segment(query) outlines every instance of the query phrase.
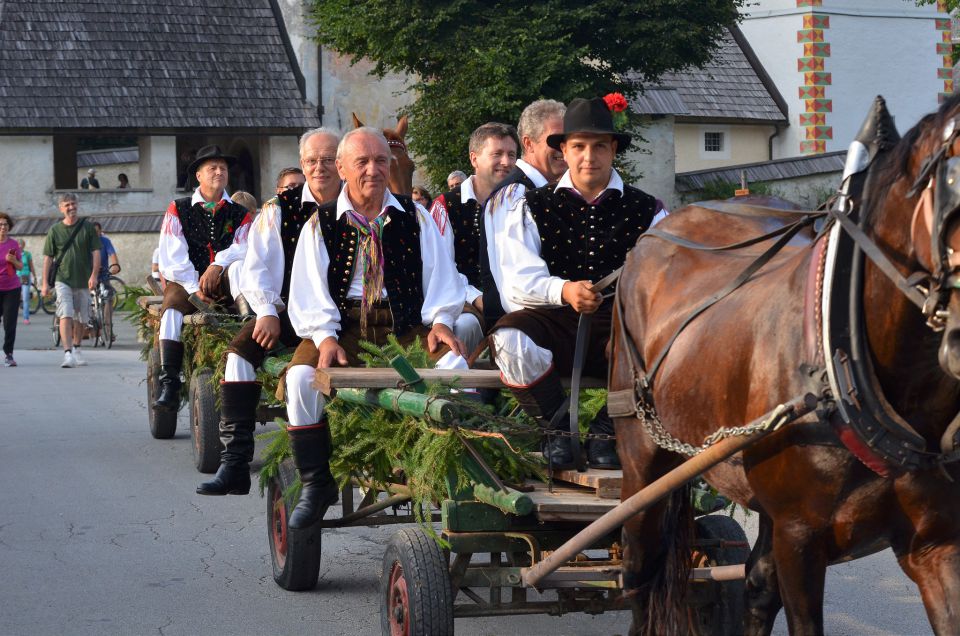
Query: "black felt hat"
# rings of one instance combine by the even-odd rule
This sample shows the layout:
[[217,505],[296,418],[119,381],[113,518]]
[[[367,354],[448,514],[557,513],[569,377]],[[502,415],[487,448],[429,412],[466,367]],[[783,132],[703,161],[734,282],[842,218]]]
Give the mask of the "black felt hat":
[[223,160],[227,163],[228,167],[232,167],[237,161],[235,157],[224,154],[218,145],[209,145],[199,149],[196,157],[187,170],[187,174],[192,176],[204,162],[217,159]]
[[565,141],[568,134],[579,133],[610,134],[617,140],[617,153],[623,153],[631,144],[631,135],[614,130],[612,114],[602,97],[589,99],[577,98],[572,100],[566,110],[563,122],[563,133],[548,135],[546,144],[559,151],[561,142]]

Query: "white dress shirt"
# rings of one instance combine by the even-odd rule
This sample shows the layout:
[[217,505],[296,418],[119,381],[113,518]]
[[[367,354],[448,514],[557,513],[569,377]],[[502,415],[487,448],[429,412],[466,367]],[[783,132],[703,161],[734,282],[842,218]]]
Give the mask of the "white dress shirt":
[[[438,195],[431,207],[430,213],[438,228],[451,258],[455,259],[455,240],[454,233],[450,230],[449,213]],[[462,205],[466,205],[472,200],[478,200],[473,186],[475,175],[472,175],[462,182],[460,197]],[[482,295],[481,291],[469,283],[465,275],[459,274],[465,289],[465,301],[470,304],[478,297]]]
[[[240,276],[240,291],[258,318],[266,316],[275,316],[286,307],[281,297],[284,274],[284,252],[281,233],[282,213],[276,197],[264,204],[252,225],[249,235],[247,251]],[[301,208],[308,203],[317,203],[308,185],[304,184],[301,197]]]
[[[541,257],[541,241],[539,232],[525,199],[520,195],[506,214],[499,232],[495,237],[498,247],[496,251],[498,269],[502,284],[498,283],[505,311],[513,311],[526,307],[556,307],[562,305],[562,289],[567,280],[550,274],[546,263]],[[600,195],[612,189],[623,195],[624,185],[622,179],[616,170],[612,168],[610,180]],[[580,194],[574,186],[568,170],[558,182],[556,189],[565,188]],[[652,220],[651,227],[667,216],[667,210],[660,210]],[[495,266],[491,260],[491,270]]]
[[[518,201],[522,201],[528,189],[523,183],[513,183],[503,188],[487,201],[484,212],[484,232],[486,236],[486,248],[491,275],[497,287],[502,307],[507,313],[524,308],[510,301],[504,292],[503,271],[498,256],[498,239],[504,235],[506,221],[512,208],[516,205]],[[516,164],[533,183],[536,189],[548,183],[547,179],[534,167],[523,159],[518,159]]]
[[[188,245],[183,233],[182,225],[176,211],[175,204],[171,203],[164,216],[159,243],[159,252],[158,265],[161,273],[166,280],[178,283],[190,294],[199,291],[199,278],[202,273],[198,273],[189,258]],[[229,247],[216,253],[212,263],[220,266],[225,269],[234,262],[244,258],[247,246],[247,234],[251,223],[244,223],[235,232],[233,241]],[[198,203],[202,204],[206,202],[197,187],[191,199],[191,206]],[[232,201],[225,190],[220,200]]]
[[[312,339],[318,347],[328,337],[336,337],[340,327],[341,316],[329,290],[328,281],[329,257],[318,220],[315,214],[305,225],[299,239],[292,268],[288,312],[292,325],[299,336]],[[420,230],[420,247],[423,266],[422,273],[423,303],[421,313],[422,325],[442,324],[452,328],[462,309],[465,291],[452,257],[444,245],[437,227],[427,211],[420,204],[415,204]],[[363,287],[362,270],[355,266],[347,299],[361,299]],[[353,208],[348,191],[348,186],[344,186],[337,200],[336,213],[338,220]],[[404,210],[391,192],[385,191],[381,215],[391,208]],[[384,286],[383,297],[388,297]]]

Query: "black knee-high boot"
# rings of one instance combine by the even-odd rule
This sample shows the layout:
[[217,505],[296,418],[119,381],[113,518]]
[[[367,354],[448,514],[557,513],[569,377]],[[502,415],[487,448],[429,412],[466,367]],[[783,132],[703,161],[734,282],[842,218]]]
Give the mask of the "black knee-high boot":
[[160,372],[158,376],[160,387],[160,394],[151,406],[155,409],[167,411],[175,411],[179,409],[181,384],[180,375],[183,357],[183,344],[179,341],[163,339],[159,341],[160,355]]
[[291,426],[287,428],[293,453],[294,461],[300,475],[302,486],[300,498],[288,521],[288,527],[292,529],[300,529],[308,527],[322,518],[327,508],[338,500],[339,491],[329,469],[329,460],[332,450],[332,444],[329,429],[324,421],[315,425],[301,426]]
[[[602,469],[621,469],[621,464],[617,453],[615,440],[588,439],[586,443],[587,456],[590,467]],[[615,435],[614,424],[607,411],[608,407],[604,406],[590,423],[588,434],[598,434]]]
[[253,458],[254,450],[254,434],[256,423],[256,410],[261,394],[261,382],[224,382],[220,385],[221,407],[220,438],[224,447],[221,453],[221,464],[213,479],[200,485],[196,490],[197,494],[222,496],[229,494],[244,495],[249,493],[251,483],[249,465]]
[[[511,390],[526,413],[535,419],[540,426],[548,430],[568,431],[568,419],[563,416],[567,402],[567,396],[562,386],[559,374],[552,369],[530,386],[525,388],[512,388]],[[555,435],[546,435],[541,445],[544,457],[552,467],[567,468],[574,466],[574,460],[570,437]]]

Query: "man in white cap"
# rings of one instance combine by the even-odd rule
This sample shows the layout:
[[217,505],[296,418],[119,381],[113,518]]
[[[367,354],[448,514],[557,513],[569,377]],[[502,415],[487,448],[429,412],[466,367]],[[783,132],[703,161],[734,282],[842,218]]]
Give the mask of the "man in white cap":
[[83,178],[80,185],[82,189],[89,189],[91,188],[96,189],[100,189],[99,181],[95,178],[96,172],[95,168],[90,168],[87,172],[87,177]]

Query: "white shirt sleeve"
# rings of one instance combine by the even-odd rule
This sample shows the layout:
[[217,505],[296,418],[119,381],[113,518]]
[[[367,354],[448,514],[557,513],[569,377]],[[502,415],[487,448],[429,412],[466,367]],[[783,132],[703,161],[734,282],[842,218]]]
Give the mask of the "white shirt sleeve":
[[251,225],[251,217],[249,213],[244,218],[239,228],[236,229],[233,241],[229,247],[216,253],[213,263],[225,269],[234,262],[244,259],[247,249],[247,241],[248,235]]
[[567,280],[550,275],[546,262],[540,257],[541,243],[539,232],[527,205],[525,198],[520,198],[505,216],[500,235],[495,238],[498,242],[497,251],[497,260],[502,278],[501,294],[511,303],[521,307],[554,307],[562,305],[562,289]]
[[464,280],[457,270],[452,253],[452,246],[448,249],[445,245],[436,224],[430,214],[418,203],[416,207],[420,229],[420,243],[423,266],[422,282],[424,299],[421,314],[423,325],[430,326],[439,323],[452,328],[455,321],[461,313],[466,295]]
[[318,348],[325,339],[332,336],[336,338],[340,327],[341,316],[328,287],[328,272],[330,261],[322,235],[320,225],[315,213],[302,228],[292,266],[288,307],[288,314],[295,332],[301,337],[311,339]]
[[275,202],[268,202],[249,227],[246,252],[240,275],[240,291],[258,318],[266,316],[276,316],[285,306],[281,296],[284,271],[284,254],[280,229],[281,210]]
[[158,265],[161,273],[168,282],[174,282],[181,285],[189,295],[199,290],[199,276],[190,259],[186,240],[183,234],[182,226],[176,210],[175,203],[171,203],[166,212],[162,224],[159,245],[159,254]]

